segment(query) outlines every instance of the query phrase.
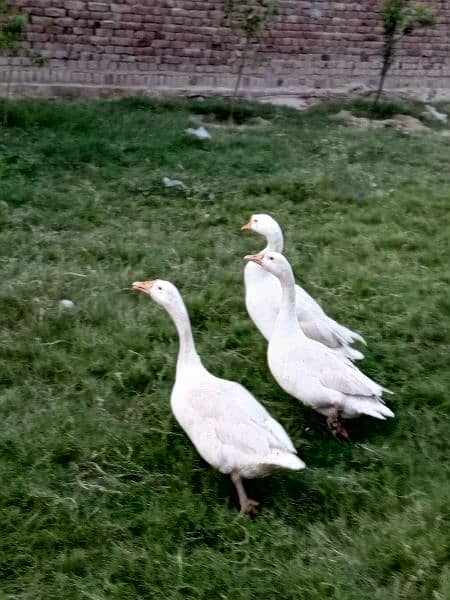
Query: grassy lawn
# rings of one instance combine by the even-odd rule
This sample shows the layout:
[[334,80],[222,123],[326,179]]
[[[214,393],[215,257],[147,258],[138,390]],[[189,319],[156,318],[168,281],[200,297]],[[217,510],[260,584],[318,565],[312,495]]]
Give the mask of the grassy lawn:
[[[0,599],[224,599],[447,600],[450,596],[448,505],[449,496],[450,190],[450,139],[432,133],[413,137],[390,130],[354,131],[329,118],[330,107],[318,107],[303,113],[268,107],[254,109],[271,123],[264,126],[237,130],[211,129],[214,138],[206,143],[184,134],[194,107],[214,108],[214,104],[130,100],[115,102],[19,102],[13,105],[8,129],[0,129],[0,357]],[[390,403],[397,417],[387,423],[363,418],[349,426],[354,445],[339,444],[326,431],[323,419],[282,392],[267,371],[264,342],[247,316],[244,305],[242,256],[262,248],[262,238],[239,231],[252,212],[269,212],[279,221],[286,233],[286,251],[298,278],[335,319],[362,333],[369,342],[362,370],[396,393]],[[300,473],[284,472],[248,484],[249,493],[261,501],[263,516],[254,523],[239,514],[233,484],[204,465],[170,413],[169,396],[173,382],[178,338],[166,313],[148,298],[129,290],[132,281],[159,277],[178,284],[188,306],[199,351],[212,373],[244,383],[285,426],[309,469]],[[185,181],[188,193],[162,187],[163,175]],[[59,307],[63,297],[76,303],[73,312]]]

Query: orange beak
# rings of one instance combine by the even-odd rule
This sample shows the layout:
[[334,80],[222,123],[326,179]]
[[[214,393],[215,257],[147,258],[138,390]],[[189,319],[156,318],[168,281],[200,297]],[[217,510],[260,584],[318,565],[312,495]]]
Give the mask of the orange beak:
[[253,255],[248,255],[244,257],[244,260],[254,262],[260,265],[262,264],[262,261],[264,257],[264,253],[259,253],[261,254]]
[[250,218],[249,222],[241,227],[241,230],[247,230],[251,231],[252,229],[251,219]]
[[135,290],[141,291],[146,293],[150,293],[151,290],[155,283],[155,280],[148,280],[150,281],[140,282],[134,282],[131,287]]

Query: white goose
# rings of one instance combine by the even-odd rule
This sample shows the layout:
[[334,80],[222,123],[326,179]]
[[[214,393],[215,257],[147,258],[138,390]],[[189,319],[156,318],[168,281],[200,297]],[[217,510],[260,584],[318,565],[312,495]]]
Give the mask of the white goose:
[[338,357],[327,347],[307,337],[298,323],[296,309],[295,280],[290,264],[281,253],[265,251],[261,254],[244,257],[249,261],[257,264],[279,279],[282,292],[281,305],[268,346],[268,362],[271,373],[282,388],[288,393],[327,417],[327,423],[333,434],[347,440],[347,432],[341,419],[350,419],[366,414],[379,419],[395,416],[393,412],[383,403],[382,394],[388,391],[365,375],[351,362]]
[[253,516],[258,514],[258,503],[247,497],[242,479],[263,477],[279,467],[295,470],[303,469],[305,465],[296,455],[296,451],[289,437],[283,428],[245,388],[236,382],[221,379],[209,373],[203,365],[194,344],[189,317],[183,300],[177,288],[168,281],[155,280],[134,283],[132,288],[145,292],[166,309],[176,326],[179,337],[179,351],[176,370],[176,377],[171,396],[171,407],[174,415],[204,460],[222,473],[230,475],[238,493],[241,511]]
[[[352,360],[358,360],[365,358],[363,354],[349,345],[355,341],[365,342],[362,336],[341,325],[326,315],[320,305],[301,287],[295,285],[297,319],[306,336],[327,346],[338,354]],[[250,262],[245,267],[244,274],[246,307],[250,317],[263,336],[269,341],[280,305],[281,299],[281,289],[278,279],[254,263]],[[283,252],[283,234],[279,225],[272,217],[266,214],[255,214],[250,217],[249,222],[240,229],[258,232],[267,239],[267,245],[264,251]]]

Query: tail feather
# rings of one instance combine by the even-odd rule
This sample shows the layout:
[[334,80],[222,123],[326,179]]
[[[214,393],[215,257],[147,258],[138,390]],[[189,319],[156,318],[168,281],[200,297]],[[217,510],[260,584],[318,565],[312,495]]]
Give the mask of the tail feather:
[[328,318],[336,335],[338,335],[345,343],[350,344],[356,342],[360,342],[365,345],[367,345],[365,340],[359,333],[355,332],[348,328],[335,321],[329,317]]
[[364,399],[354,401],[353,406],[354,410],[360,414],[365,414],[373,417],[379,419],[384,420],[388,417],[392,418],[396,415],[381,401],[376,402],[376,401]]
[[347,345],[343,347],[341,351],[343,355],[353,361],[361,360],[364,358],[364,354],[363,354],[359,351]]
[[277,451],[272,452],[267,460],[268,464],[293,470],[300,470],[306,468],[306,464],[297,456],[294,454]]

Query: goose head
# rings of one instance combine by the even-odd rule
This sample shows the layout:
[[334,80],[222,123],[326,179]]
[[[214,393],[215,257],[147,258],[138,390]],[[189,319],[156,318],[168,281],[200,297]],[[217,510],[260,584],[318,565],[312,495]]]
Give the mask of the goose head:
[[168,281],[158,279],[154,280],[150,280],[141,282],[134,282],[131,287],[135,290],[143,292],[149,295],[153,300],[167,309],[180,303],[180,295],[176,287]]
[[282,231],[278,223],[268,214],[253,214],[250,218],[247,224],[241,227],[241,230],[246,230],[255,232],[265,237],[268,243],[268,249],[271,250],[282,251],[283,247],[283,236]]
[[292,275],[292,269],[287,259],[279,252],[265,251],[255,255],[247,255],[244,260],[256,263],[266,270],[280,279],[283,279]]

